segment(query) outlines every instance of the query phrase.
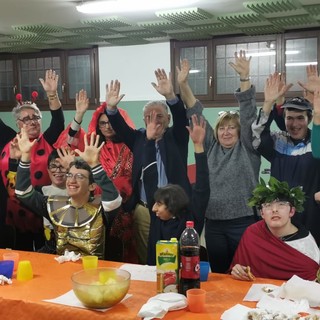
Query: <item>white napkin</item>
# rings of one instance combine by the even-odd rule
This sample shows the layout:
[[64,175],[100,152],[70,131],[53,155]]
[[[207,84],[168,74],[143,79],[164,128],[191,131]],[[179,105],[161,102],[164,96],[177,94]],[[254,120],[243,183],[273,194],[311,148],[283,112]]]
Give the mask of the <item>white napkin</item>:
[[289,316],[293,316],[299,312],[309,312],[310,308],[307,300],[303,299],[299,301],[292,301],[285,299],[276,298],[270,297],[266,295],[262,297],[260,301],[257,303],[256,307],[262,310],[267,310],[273,312],[280,312]]
[[124,264],[119,268],[121,269],[130,272],[131,276],[131,280],[139,280],[151,282],[156,282],[156,266],[140,265],[128,264]]
[[294,300],[307,299],[311,307],[315,307],[320,306],[320,284],[313,281],[304,280],[299,277],[295,275],[290,279],[280,288],[279,297]]
[[[71,290],[66,293],[53,299],[46,299],[42,301],[53,303],[65,305],[74,307],[88,309],[88,308],[84,306],[76,296],[73,290]],[[96,309],[92,309],[94,310],[102,312],[104,312],[112,308],[111,306],[110,308]],[[131,297],[133,295],[131,294],[126,294],[126,296],[122,299],[120,303],[125,300]]]
[[149,299],[146,304],[142,306],[137,316],[145,319],[143,320],[150,320],[156,318],[162,319],[168,311],[178,310],[187,307],[187,299],[184,295],[177,293],[169,292],[171,293],[161,293]]
[[60,263],[60,264],[65,262],[70,261],[74,262],[80,259],[81,255],[79,252],[79,254],[75,254],[75,252],[73,251],[70,252],[66,249],[64,253],[65,254],[60,256],[53,258]]
[[3,285],[7,283],[8,284],[12,284],[12,280],[11,279],[4,276],[5,275],[0,275],[0,285]]
[[224,312],[221,316],[221,320],[229,320],[242,319],[246,319],[246,315],[247,315],[249,311],[254,310],[250,308],[242,305],[240,304],[238,304],[225,311]]
[[243,300],[244,301],[259,301],[262,297],[266,295],[270,296],[277,297],[278,293],[279,293],[280,287],[272,284],[252,284],[252,285]]

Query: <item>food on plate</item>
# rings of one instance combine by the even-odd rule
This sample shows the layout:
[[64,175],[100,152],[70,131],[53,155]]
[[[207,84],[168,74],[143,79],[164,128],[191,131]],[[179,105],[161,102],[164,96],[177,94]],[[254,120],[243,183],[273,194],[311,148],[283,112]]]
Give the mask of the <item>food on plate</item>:
[[269,312],[265,310],[256,310],[252,311],[249,311],[246,318],[248,320],[320,320],[320,316],[316,315],[311,315],[307,313],[301,313],[291,316],[289,316],[283,313],[279,312]]

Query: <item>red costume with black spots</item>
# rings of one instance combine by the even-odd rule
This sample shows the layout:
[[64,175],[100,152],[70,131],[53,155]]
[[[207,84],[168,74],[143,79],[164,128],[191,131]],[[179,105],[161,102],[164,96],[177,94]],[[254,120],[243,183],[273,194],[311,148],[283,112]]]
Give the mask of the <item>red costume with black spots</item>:
[[[43,219],[34,213],[31,208],[26,207],[14,196],[15,183],[15,179],[18,162],[10,158],[10,145],[12,141],[9,141],[3,148],[1,152],[0,166],[1,170],[1,177],[4,185],[7,191],[6,214],[6,224],[14,226],[18,233],[25,234],[25,241],[28,242],[27,234],[38,234],[40,239],[43,234]],[[51,184],[47,169],[47,163],[48,157],[53,149],[52,146],[57,139],[64,128],[64,117],[61,107],[60,109],[51,111],[52,120],[47,130],[38,136],[37,141],[32,150],[31,163],[31,181],[33,186],[38,189],[45,185]],[[15,249],[31,249],[26,247],[19,248],[19,246]]]

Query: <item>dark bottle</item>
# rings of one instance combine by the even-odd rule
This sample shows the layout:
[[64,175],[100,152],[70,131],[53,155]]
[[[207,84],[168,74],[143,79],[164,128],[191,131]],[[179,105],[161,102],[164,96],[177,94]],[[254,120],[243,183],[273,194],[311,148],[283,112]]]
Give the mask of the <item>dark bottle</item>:
[[186,295],[186,290],[194,288],[200,288],[200,245],[199,236],[194,227],[194,221],[186,221],[186,229],[182,233],[180,239],[180,274],[179,293]]

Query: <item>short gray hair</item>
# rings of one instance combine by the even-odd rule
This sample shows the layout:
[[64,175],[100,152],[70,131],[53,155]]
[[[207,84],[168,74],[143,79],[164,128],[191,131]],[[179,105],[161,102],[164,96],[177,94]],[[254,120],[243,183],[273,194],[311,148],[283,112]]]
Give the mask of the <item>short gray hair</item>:
[[37,115],[41,117],[42,119],[42,116],[41,112],[35,103],[32,103],[27,101],[20,104],[18,103],[16,107],[13,108],[12,113],[13,116],[15,121],[16,121],[20,118],[20,114],[23,109],[33,109]]
[[157,105],[162,106],[167,113],[168,113],[168,108],[167,104],[163,101],[159,100],[160,101],[149,101],[143,108],[143,113],[149,108]]

